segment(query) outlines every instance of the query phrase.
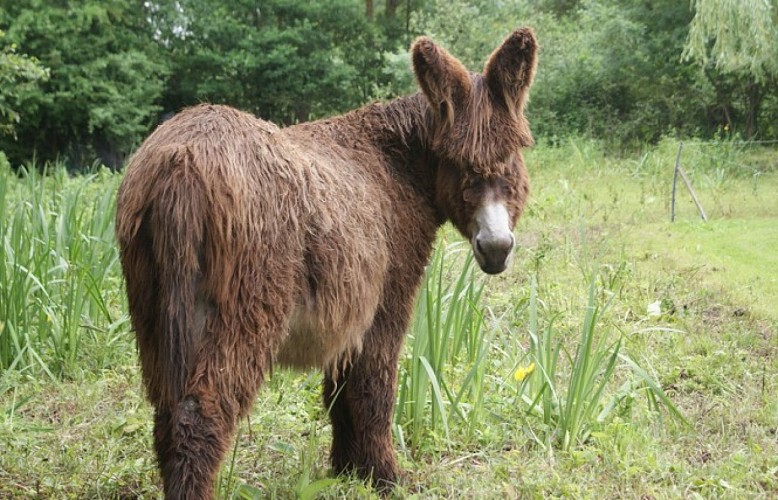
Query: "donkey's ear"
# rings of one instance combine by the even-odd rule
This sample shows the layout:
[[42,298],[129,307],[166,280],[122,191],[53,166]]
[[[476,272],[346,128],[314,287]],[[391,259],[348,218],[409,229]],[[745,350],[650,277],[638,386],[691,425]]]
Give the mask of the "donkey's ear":
[[471,84],[469,74],[464,66],[444,49],[438,46],[428,38],[422,36],[414,42],[411,48],[413,67],[416,78],[431,107],[444,122],[452,123],[457,103],[467,102],[467,98],[471,90]]
[[534,78],[537,62],[537,49],[538,45],[533,31],[529,28],[520,28],[512,33],[491,55],[484,69],[484,77],[495,99],[501,100],[514,112],[521,113],[527,100],[529,88]]

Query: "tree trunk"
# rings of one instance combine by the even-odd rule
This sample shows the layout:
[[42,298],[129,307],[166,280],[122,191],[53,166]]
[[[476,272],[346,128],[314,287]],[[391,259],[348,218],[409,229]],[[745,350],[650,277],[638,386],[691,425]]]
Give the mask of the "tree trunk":
[[388,18],[392,18],[395,16],[397,8],[401,0],[386,0],[385,7],[385,13]]
[[370,20],[372,20],[374,16],[374,1],[372,0],[365,0],[365,7],[366,17]]
[[761,84],[752,81],[748,82],[745,89],[747,110],[746,110],[744,135],[748,139],[754,138],[758,131],[758,118],[761,105],[764,95],[764,91],[765,87]]

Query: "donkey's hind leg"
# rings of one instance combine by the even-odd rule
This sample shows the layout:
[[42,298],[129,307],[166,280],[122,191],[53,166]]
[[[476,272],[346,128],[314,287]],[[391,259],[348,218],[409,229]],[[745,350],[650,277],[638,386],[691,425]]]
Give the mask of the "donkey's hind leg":
[[235,429],[236,419],[233,411],[220,408],[221,398],[207,394],[213,391],[206,387],[197,387],[172,408],[161,406],[156,407],[154,435],[155,445],[162,475],[166,499],[208,499],[214,497],[214,485],[217,472]]
[[276,332],[237,327],[233,329],[221,328],[216,332],[211,331],[208,339],[199,351],[196,365],[181,399],[171,406],[157,405],[154,430],[155,444],[163,478],[165,497],[169,499],[213,499],[216,477],[221,463],[233,439],[239,418],[248,413],[268,367]]

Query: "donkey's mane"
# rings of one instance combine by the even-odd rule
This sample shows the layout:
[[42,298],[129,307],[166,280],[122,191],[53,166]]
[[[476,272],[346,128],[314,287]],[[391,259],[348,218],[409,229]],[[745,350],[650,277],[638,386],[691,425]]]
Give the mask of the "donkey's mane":
[[349,145],[357,138],[364,138],[378,148],[399,159],[406,159],[409,154],[418,152],[420,148],[427,148],[429,141],[428,104],[421,93],[416,93],[409,96],[401,97],[388,102],[378,102],[369,104],[345,114],[328,119],[301,124],[301,127],[314,127],[329,135],[332,135],[344,145]]
[[[369,139],[386,152],[393,152],[398,159],[420,152],[418,148],[428,151],[445,151],[443,160],[458,164],[465,163],[479,173],[486,175],[498,175],[502,173],[501,168],[511,153],[522,147],[531,145],[533,141],[526,119],[522,115],[508,120],[493,111],[489,87],[480,75],[471,74],[473,99],[457,110],[453,120],[442,123],[421,92],[383,103],[373,103],[333,119],[316,122],[327,128],[333,127],[346,134],[367,133]],[[505,109],[503,114],[507,115],[511,110]]]

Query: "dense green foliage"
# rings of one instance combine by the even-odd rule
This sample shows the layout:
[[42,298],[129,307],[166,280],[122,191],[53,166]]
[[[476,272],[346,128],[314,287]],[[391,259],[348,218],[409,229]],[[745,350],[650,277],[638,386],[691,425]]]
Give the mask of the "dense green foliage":
[[382,32],[373,24],[368,22],[356,2],[329,0],[314,2],[299,2],[280,0],[261,2],[259,7],[253,2],[218,2],[199,0],[176,1],[173,8],[154,11],[155,26],[168,51],[171,74],[163,100],[166,111],[202,100],[232,104],[272,120],[287,123],[331,114],[360,105],[370,98],[370,84],[378,79],[375,69],[381,66]]
[[159,102],[165,83],[166,66],[159,58],[159,49],[139,12],[143,2],[127,0],[58,2],[35,0],[9,5],[0,20],[8,31],[8,38],[17,43],[22,50],[38,58],[50,72],[50,78],[36,88],[30,89],[19,97],[23,112],[17,131],[18,139],[1,144],[13,161],[29,160],[34,154],[43,161],[65,156],[79,166],[88,165],[98,156],[109,165],[120,165],[124,153],[147,132],[160,108]]
[[20,94],[24,93],[28,88],[33,87],[41,80],[45,79],[49,73],[40,65],[38,61],[23,54],[17,54],[15,45],[6,45],[5,40],[5,33],[0,30],[0,134],[14,134],[15,126],[20,120],[17,101]]
[[653,142],[667,134],[708,137],[724,133],[764,139],[778,137],[778,116],[776,34],[777,0],[742,2],[719,0],[715,2],[616,0],[427,0],[399,1],[320,0],[315,2],[220,0],[68,0],[33,0],[7,4],[0,12],[0,30],[7,32],[0,55],[0,131],[0,147],[15,165],[64,157],[77,169],[97,160],[116,168],[163,116],[202,101],[228,103],[283,124],[331,115],[373,101],[414,91],[407,53],[408,43],[419,34],[433,35],[474,70],[479,70],[490,50],[516,26],[529,25],[535,27],[542,45],[541,64],[528,113],[538,139],[554,142],[582,133],[621,146]]
[[752,76],[755,81],[761,82],[778,76],[778,21],[773,3],[762,0],[725,0],[705,1],[693,0],[696,14],[691,24],[687,49],[688,55],[692,58],[701,59],[703,63],[712,62],[723,71]]

